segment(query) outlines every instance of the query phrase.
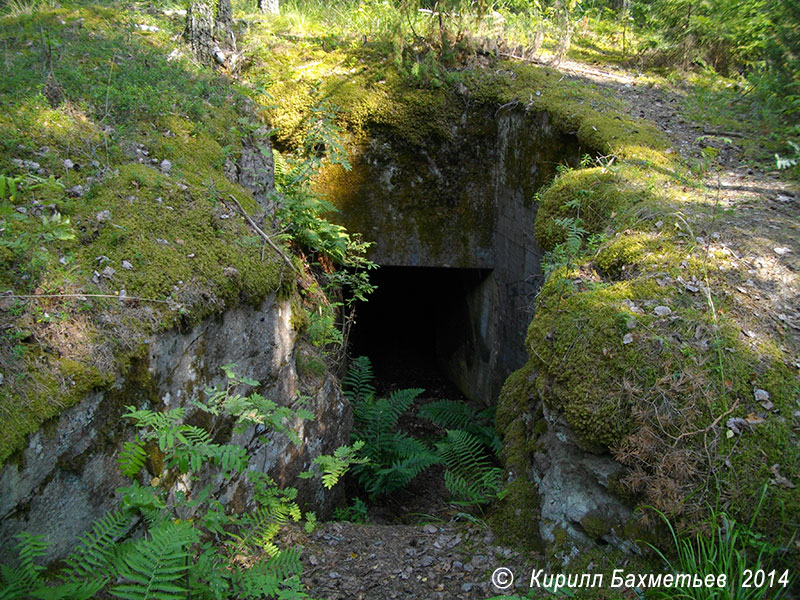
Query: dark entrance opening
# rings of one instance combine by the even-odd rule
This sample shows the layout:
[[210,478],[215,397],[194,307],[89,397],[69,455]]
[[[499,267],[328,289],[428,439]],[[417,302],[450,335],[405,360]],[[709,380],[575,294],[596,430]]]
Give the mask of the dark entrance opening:
[[[377,381],[384,390],[415,387],[425,388],[429,395],[451,398],[458,394],[452,375],[453,364],[459,361],[456,357],[467,356],[478,359],[482,351],[479,331],[480,323],[475,322],[469,298],[485,281],[492,271],[484,269],[470,269],[382,266],[370,276],[377,289],[366,302],[359,305],[350,340],[350,356],[367,355],[372,363]],[[461,390],[468,397],[472,396],[468,390]]]

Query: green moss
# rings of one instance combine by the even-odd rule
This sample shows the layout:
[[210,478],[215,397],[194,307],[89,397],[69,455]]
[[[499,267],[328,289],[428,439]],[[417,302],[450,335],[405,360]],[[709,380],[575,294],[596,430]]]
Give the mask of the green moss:
[[492,513],[489,518],[489,522],[493,530],[505,544],[524,550],[541,551],[544,547],[538,528],[540,517],[540,500],[534,484],[528,481],[522,475],[506,485],[503,490],[505,496],[493,506]]
[[611,532],[611,524],[606,516],[602,511],[596,510],[588,512],[580,521],[580,524],[586,534],[593,539],[599,539]]
[[[176,32],[171,21],[137,13],[134,18],[153,21],[162,31],[156,35],[131,33],[127,9],[84,5],[59,9],[42,8],[33,14],[2,18],[3,39],[9,51],[10,75],[0,82],[4,110],[0,122],[0,171],[20,174],[11,159],[35,160],[65,186],[56,193],[42,189],[25,192],[18,204],[53,203],[70,221],[76,239],[48,242],[34,269],[3,251],[3,284],[18,292],[115,295],[123,292],[136,300],[125,303],[103,298],[39,300],[25,304],[17,323],[0,313],[5,331],[30,330],[38,342],[17,344],[19,348],[0,347],[0,365],[12,365],[18,376],[4,373],[6,392],[0,400],[0,463],[24,444],[25,437],[90,391],[110,388],[113,373],[124,373],[143,338],[166,327],[186,327],[215,312],[243,301],[255,304],[273,292],[288,298],[296,285],[282,261],[267,247],[263,253],[251,230],[230,200],[231,194],[250,212],[257,208],[250,193],[225,179],[224,163],[241,148],[239,121],[258,121],[242,95],[225,80],[186,62],[165,59],[174,46],[169,37]],[[54,75],[62,86],[63,98],[52,107],[41,91],[39,40],[42,34],[59,42],[59,60],[53,63]],[[81,184],[83,194],[73,198],[63,190]],[[73,170],[63,167],[67,157],[78,165]],[[167,173],[159,168],[164,159],[172,164]],[[118,56],[126,56],[124,68],[118,66]]]
[[645,254],[652,250],[651,244],[652,236],[648,233],[638,233],[636,234],[618,236],[599,250],[593,261],[594,265],[609,277],[618,278],[627,267],[640,264],[645,258]]
[[650,194],[642,183],[629,176],[630,170],[622,170],[597,167],[569,171],[559,177],[542,194],[535,226],[536,239],[544,250],[551,250],[558,244],[566,240],[566,229],[556,223],[556,219],[563,218],[579,219],[580,225],[588,234],[599,233],[613,225],[619,214],[638,203],[650,200]]

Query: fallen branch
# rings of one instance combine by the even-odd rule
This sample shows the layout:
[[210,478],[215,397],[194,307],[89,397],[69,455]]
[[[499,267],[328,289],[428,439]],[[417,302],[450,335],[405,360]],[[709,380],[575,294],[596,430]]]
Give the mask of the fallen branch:
[[258,226],[246,212],[238,201],[233,195],[228,195],[235,203],[241,213],[246,219],[251,226],[282,258],[291,269],[296,273],[298,272],[296,268],[292,263],[288,256],[279,248],[263,230],[258,227]]
[[704,129],[703,132],[704,135],[709,135],[726,137],[730,137],[743,138],[747,137],[746,134],[740,133],[739,132],[721,131],[708,129]]
[[125,295],[121,297],[115,294],[77,294],[31,294],[27,295],[9,294],[0,294],[0,297],[7,297],[21,299],[50,298],[113,298],[121,300],[142,301],[160,303],[170,303],[166,300],[162,300]]

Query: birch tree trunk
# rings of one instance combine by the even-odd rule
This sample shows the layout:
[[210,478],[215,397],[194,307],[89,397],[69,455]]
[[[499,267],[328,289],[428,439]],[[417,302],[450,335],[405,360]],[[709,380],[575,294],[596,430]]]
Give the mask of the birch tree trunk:
[[258,0],[258,5],[260,12],[267,14],[279,14],[279,0]]

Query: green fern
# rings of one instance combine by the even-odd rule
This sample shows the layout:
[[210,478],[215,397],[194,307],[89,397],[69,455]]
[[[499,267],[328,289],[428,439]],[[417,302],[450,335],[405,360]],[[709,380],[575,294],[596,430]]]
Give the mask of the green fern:
[[60,575],[65,579],[73,582],[94,578],[105,579],[111,576],[116,558],[118,540],[124,537],[131,528],[131,515],[128,511],[117,510],[96,521],[93,526],[91,531],[80,537],[77,545],[71,554],[65,559],[66,566]]
[[18,542],[16,548],[19,559],[19,565],[15,570],[3,564],[0,573],[0,600],[9,600],[26,597],[32,589],[36,589],[44,585],[41,578],[44,568],[35,561],[46,555],[49,544],[40,536],[32,535],[24,532],[17,535]]
[[[313,464],[317,465],[322,472],[322,478],[323,484],[326,489],[331,489],[344,475],[352,465],[363,464],[369,460],[358,456],[358,452],[364,447],[364,440],[360,440],[353,443],[352,446],[342,446],[336,449],[333,455],[322,455],[318,456],[313,460]],[[313,476],[312,472],[300,473],[300,478],[307,478]]]
[[191,554],[188,547],[199,541],[199,533],[187,522],[166,522],[151,529],[149,538],[130,545],[128,552],[123,553],[118,561],[118,574],[126,582],[110,589],[111,595],[126,600],[180,600],[189,596],[183,580],[190,565]]
[[502,470],[494,464],[486,452],[486,446],[481,438],[464,430],[448,430],[444,440],[436,444],[439,454],[446,464],[445,483],[448,490],[460,503],[471,504],[480,504],[487,503],[498,496],[502,485]]
[[404,488],[416,477],[431,466],[441,462],[440,457],[434,452],[428,449],[422,442],[399,433],[392,439],[392,447],[396,449],[402,449],[403,456],[386,467],[374,468],[373,464],[364,465],[362,470],[358,466],[353,470],[359,477],[360,482],[371,496],[383,495]]
[[127,441],[123,443],[123,447],[117,459],[117,462],[121,472],[124,476],[134,478],[141,470],[145,464],[147,456],[144,442],[138,436],[132,441]]
[[375,389],[373,385],[374,377],[372,367],[369,358],[365,356],[361,356],[354,359],[348,371],[343,380],[344,392],[345,396],[352,402],[358,402],[367,400],[375,395]]
[[438,400],[425,405],[419,409],[417,415],[430,421],[443,429],[459,429],[467,431],[479,437],[483,443],[490,447],[495,454],[499,453],[502,448],[502,443],[495,430],[494,423],[494,407],[479,411],[463,402],[452,400]]

